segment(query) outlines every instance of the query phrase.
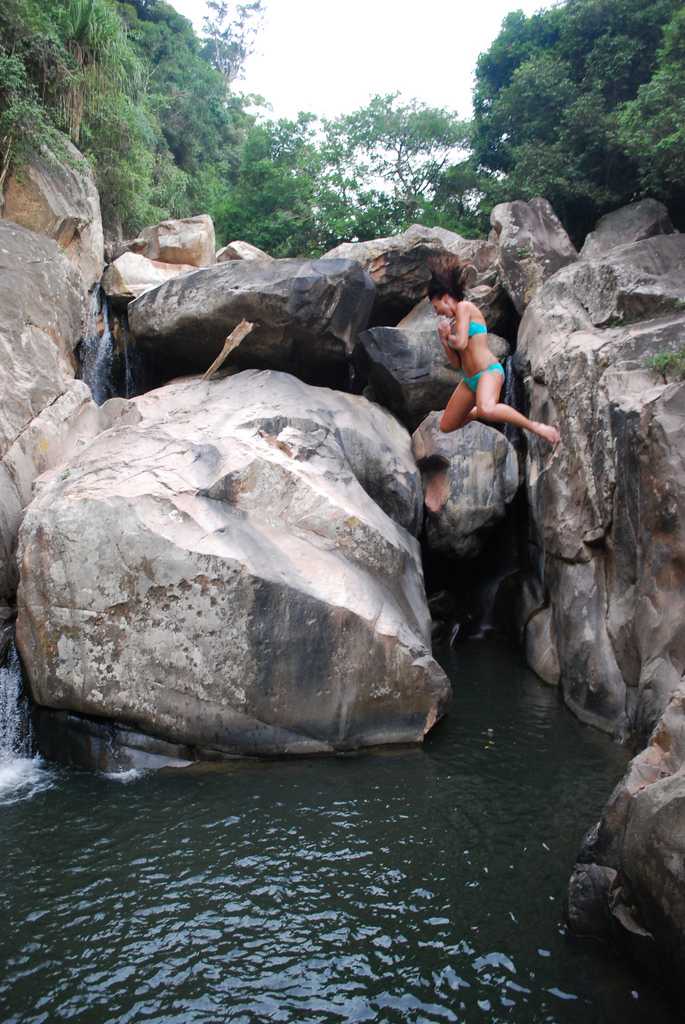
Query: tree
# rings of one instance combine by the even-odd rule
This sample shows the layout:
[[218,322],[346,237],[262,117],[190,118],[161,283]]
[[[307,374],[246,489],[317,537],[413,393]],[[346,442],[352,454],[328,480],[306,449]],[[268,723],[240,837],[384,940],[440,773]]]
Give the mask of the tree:
[[628,115],[621,113],[653,75],[664,28],[681,5],[679,0],[571,0],[528,18],[518,11],[505,18],[499,37],[478,61],[474,97],[474,158],[502,199],[527,198],[542,193],[552,202],[575,241],[580,242],[600,214],[640,196],[645,180],[639,169],[640,160],[649,160],[647,152],[625,145]]
[[260,17],[263,13],[263,0],[250,0],[250,2],[234,5],[225,0],[207,0],[207,6],[213,14],[204,18],[204,28],[206,39],[203,52],[214,68],[222,74],[227,84],[232,83],[242,72],[245,61],[252,51]]

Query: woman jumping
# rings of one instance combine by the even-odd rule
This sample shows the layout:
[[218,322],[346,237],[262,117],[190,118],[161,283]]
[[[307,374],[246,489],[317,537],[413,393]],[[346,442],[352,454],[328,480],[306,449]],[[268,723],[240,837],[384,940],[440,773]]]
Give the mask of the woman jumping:
[[491,352],[487,343],[487,328],[482,314],[476,305],[464,299],[464,288],[462,282],[463,268],[458,267],[448,270],[434,270],[427,294],[436,313],[443,317],[438,324],[439,336],[447,358],[452,366],[463,371],[464,378],[452,395],[442,415],[439,426],[442,432],[455,431],[476,418],[497,423],[509,423],[533,433],[555,446],[561,438],[556,427],[530,420],[518,411],[499,401],[505,375],[504,369]]

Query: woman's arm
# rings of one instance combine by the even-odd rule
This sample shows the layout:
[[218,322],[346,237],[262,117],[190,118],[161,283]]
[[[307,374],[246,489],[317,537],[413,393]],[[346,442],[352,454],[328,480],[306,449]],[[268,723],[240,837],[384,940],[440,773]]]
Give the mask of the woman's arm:
[[447,340],[450,347],[460,352],[466,349],[469,341],[469,333],[470,315],[466,303],[460,302],[454,320],[454,328],[450,333]]

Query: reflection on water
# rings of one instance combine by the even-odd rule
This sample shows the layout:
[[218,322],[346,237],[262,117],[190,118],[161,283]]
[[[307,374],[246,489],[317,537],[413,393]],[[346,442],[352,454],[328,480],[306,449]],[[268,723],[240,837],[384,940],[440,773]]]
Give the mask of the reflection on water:
[[625,753],[599,734],[579,725],[513,656],[488,640],[447,655],[457,694],[453,712],[420,749],[291,762],[245,762],[140,776],[132,780],[54,769],[55,788],[0,810],[1,905],[12,926],[2,930],[0,997],[7,1021],[128,1022],[235,1022],[471,1022],[669,1024],[675,1020],[654,994],[602,948],[573,942],[564,932],[562,906],[566,882],[581,835],[597,814],[625,764]]

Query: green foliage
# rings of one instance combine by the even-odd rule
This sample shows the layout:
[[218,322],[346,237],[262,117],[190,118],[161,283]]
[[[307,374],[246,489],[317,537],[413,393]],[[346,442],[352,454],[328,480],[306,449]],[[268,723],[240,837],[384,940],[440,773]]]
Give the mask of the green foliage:
[[672,381],[685,380],[685,346],[674,352],[661,353],[647,359],[647,366],[661,377],[665,383]]
[[[499,37],[477,63],[475,98],[474,158],[492,179],[492,189],[500,199],[528,198],[541,193],[551,201],[575,240],[580,242],[600,214],[632,200],[655,184],[647,169],[657,154],[657,132],[664,132],[677,150],[679,143],[671,137],[682,130],[682,106],[674,99],[661,107],[662,121],[657,123],[656,108],[683,70],[674,53],[660,58],[664,71],[660,81],[654,72],[665,26],[682,13],[680,0],[570,0],[528,18],[518,11],[506,17]],[[659,179],[661,195],[673,204],[678,202],[679,189],[668,187],[662,169]],[[642,125],[641,119],[647,107],[654,112],[650,128]],[[684,179],[677,170],[679,188]]]

